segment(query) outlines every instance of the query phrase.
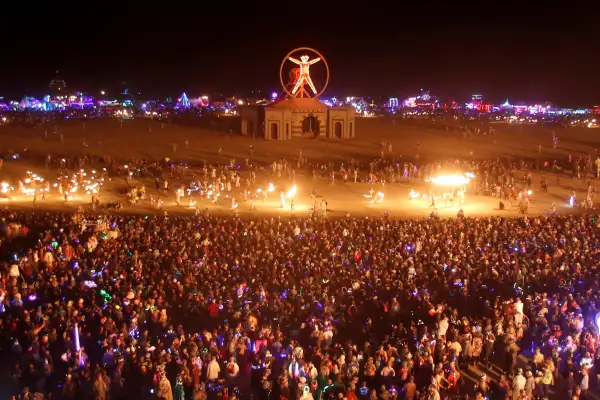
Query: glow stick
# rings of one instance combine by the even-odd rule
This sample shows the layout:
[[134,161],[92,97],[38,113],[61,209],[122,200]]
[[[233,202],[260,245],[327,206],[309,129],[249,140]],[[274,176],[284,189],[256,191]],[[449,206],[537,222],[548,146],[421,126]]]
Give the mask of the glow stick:
[[80,343],[78,329],[78,325],[76,322],[75,325],[74,336],[75,348],[78,353],[80,350]]

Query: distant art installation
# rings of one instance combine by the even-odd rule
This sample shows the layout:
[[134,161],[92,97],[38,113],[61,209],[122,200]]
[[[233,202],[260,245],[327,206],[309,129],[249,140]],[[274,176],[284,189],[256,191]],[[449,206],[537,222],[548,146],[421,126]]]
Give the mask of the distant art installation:
[[351,139],[355,137],[355,108],[347,105],[336,105],[332,106],[323,102],[318,98],[326,91],[330,77],[330,72],[328,64],[324,56],[318,51],[310,47],[299,47],[286,54],[280,65],[279,76],[284,95],[280,96],[275,92],[271,98],[272,102],[265,107],[244,107],[240,109],[242,135],[253,136],[258,133],[266,140],[289,140],[295,137],[305,137],[329,139]]
[[[280,67],[280,81],[283,88],[289,97],[296,98],[317,98],[324,92],[329,82],[329,68],[326,60],[322,54],[313,48],[305,47],[300,47],[289,52],[283,60]],[[320,62],[324,64],[326,72],[326,79],[324,84],[320,90],[317,90],[310,74],[310,66]],[[294,80],[291,85],[284,83],[284,70],[286,62],[291,62],[299,66],[292,75]],[[311,59],[311,56],[305,53],[312,53],[315,57]],[[294,57],[297,54],[301,55]],[[310,90],[307,90],[307,85]],[[288,88],[292,86],[291,90]]]

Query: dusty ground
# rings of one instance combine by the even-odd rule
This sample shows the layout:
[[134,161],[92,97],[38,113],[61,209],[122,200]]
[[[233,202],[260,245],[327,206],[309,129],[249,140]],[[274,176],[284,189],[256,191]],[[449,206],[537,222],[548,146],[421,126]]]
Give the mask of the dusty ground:
[[[357,139],[349,141],[330,141],[298,138],[288,142],[268,141],[228,135],[224,133],[142,120],[119,122],[115,120],[89,121],[85,123],[71,121],[60,124],[56,135],[53,126],[32,128],[0,126],[0,152],[5,153],[11,149],[28,155],[20,161],[6,161],[0,173],[0,180],[22,179],[26,170],[31,170],[51,180],[54,173],[45,171],[42,160],[46,154],[76,155],[85,152],[110,155],[120,160],[131,158],[161,159],[167,157],[199,166],[204,161],[225,161],[235,157],[240,162],[249,156],[250,145],[254,147],[253,162],[265,165],[277,158],[293,159],[302,150],[304,156],[316,161],[359,159],[367,161],[379,155],[379,144],[383,139],[393,144],[393,152],[386,157],[413,157],[418,153],[423,161],[454,157],[483,159],[500,157],[513,159],[538,157],[538,145],[542,145],[541,159],[563,159],[593,152],[600,143],[600,129],[572,128],[567,129],[501,124],[494,124],[496,136],[474,136],[464,140],[458,132],[446,132],[445,125],[476,125],[487,131],[487,125],[476,122],[456,122],[398,121],[395,125],[391,119],[374,118],[357,120]],[[298,175],[295,182],[298,186],[295,214],[304,215],[311,204],[310,193],[314,187],[329,203],[330,215],[358,214],[380,216],[387,210],[391,216],[425,216],[431,213],[425,200],[408,200],[408,191],[412,188],[423,193],[430,191],[426,183],[408,182],[384,187],[385,198],[382,204],[371,204],[362,196],[372,185],[336,182],[333,186],[324,181],[314,182],[310,177]],[[554,201],[560,213],[574,212],[567,204],[568,195],[574,190],[578,192],[578,200],[585,198],[585,182],[573,180],[562,174],[559,183],[554,175],[548,175],[550,186],[548,194],[534,193],[529,213],[538,214],[549,212]],[[506,211],[497,211],[497,200],[489,197],[468,196],[464,209],[466,215],[488,215],[495,212],[504,215],[517,215],[515,206]],[[289,208],[281,209],[276,193],[267,202],[257,201],[257,211],[249,211],[249,204],[240,203],[238,211],[243,214],[255,213],[289,215]],[[38,207],[58,209],[71,208],[90,202],[87,195],[75,196],[74,201],[66,205],[57,193],[52,193],[43,201],[38,201]],[[124,200],[124,196],[119,194],[127,185],[119,178],[106,183],[101,195],[101,201]],[[293,184],[288,179],[274,180],[267,171],[258,174],[258,179],[264,187],[271,181],[284,191]],[[189,208],[176,206],[174,193],[164,196],[164,208],[170,212],[193,212]],[[13,195],[13,207],[32,207],[32,198],[21,195]],[[211,212],[230,213],[230,200],[225,199],[218,204],[207,206]],[[148,204],[125,208],[131,212],[151,212]],[[458,211],[457,207],[439,210],[440,215],[453,216]],[[552,131],[559,137],[558,148],[552,149]],[[153,194],[153,182],[146,181],[148,192]],[[533,179],[537,189],[540,176],[536,172]],[[172,152],[173,141],[178,143],[177,153]],[[9,203],[7,199],[0,199],[0,205]],[[44,130],[48,130],[48,139],[44,138]],[[218,150],[220,146],[223,151],[219,157]],[[187,150],[184,143],[187,139],[189,143]],[[64,143],[59,140],[63,133]]]
[[[498,158],[538,158],[538,145],[542,145],[541,159],[567,159],[569,152],[574,157],[592,152],[600,145],[600,129],[571,128],[565,129],[495,124],[496,136],[474,136],[464,140],[458,132],[446,132],[445,126],[462,124],[458,122],[399,121],[395,124],[390,119],[357,119],[357,139],[350,141],[328,141],[298,138],[288,142],[270,142],[237,136],[229,136],[224,133],[142,120],[120,122],[108,120],[64,123],[58,126],[58,132],[63,134],[64,144],[60,140],[60,134],[53,134],[54,126],[31,128],[0,127],[0,154],[11,149],[26,154],[21,161],[5,161],[0,174],[0,181],[14,181],[25,178],[25,171],[31,170],[49,179],[55,179],[56,172],[46,170],[43,165],[45,154],[78,155],[84,152],[112,155],[122,162],[131,157],[157,160],[166,157],[200,166],[203,161],[226,161],[233,157],[240,161],[249,156],[250,145],[254,146],[253,162],[265,165],[278,158],[294,159],[301,148],[304,156],[314,161],[344,161],[353,157],[367,162],[380,154],[378,144],[383,140],[393,143],[393,152],[386,157],[414,157],[418,152],[422,160],[435,160],[453,157],[487,159]],[[313,188],[329,202],[330,216],[342,216],[349,212],[354,215],[382,216],[385,210],[392,216],[426,217],[431,211],[426,200],[407,200],[410,187],[424,194],[429,191],[428,183],[408,182],[373,188],[386,194],[382,204],[370,204],[363,196],[372,185],[336,182],[334,186],[325,181],[313,182],[310,176],[297,174],[296,181],[299,190],[296,200],[296,215],[307,215],[310,204],[310,193]],[[531,214],[549,213],[553,201],[561,214],[579,211],[568,207],[567,198],[573,190],[577,191],[579,200],[585,198],[586,183],[561,175],[546,174],[550,186],[548,194],[538,193],[540,174],[534,173],[535,188],[530,209]],[[517,216],[516,207],[507,204],[508,210],[498,212],[496,198],[467,195],[463,208],[467,216],[497,214],[509,216]],[[90,210],[89,195],[75,195],[73,201],[65,204],[55,189],[43,201],[38,200],[38,208],[70,211],[81,205]],[[275,191],[267,202],[257,201],[257,211],[250,211],[248,203],[240,203],[238,210],[242,216],[265,215],[290,215],[290,208],[282,209]],[[122,178],[114,178],[102,188],[101,202],[119,199],[126,203],[122,192],[128,187]],[[271,182],[286,192],[293,184],[289,179],[275,180],[266,169],[257,176],[263,188]],[[175,204],[175,196],[172,192],[162,196],[165,210],[171,213],[193,213],[193,209]],[[12,207],[32,210],[31,197],[14,194]],[[231,214],[230,200],[225,199],[217,205],[206,205],[211,213]],[[125,207],[125,213],[143,213],[155,212],[146,204]],[[139,182],[135,180],[130,184],[144,183],[150,194],[159,195],[151,181]],[[474,383],[483,371],[471,370],[464,375]],[[456,216],[457,207],[438,210],[441,216]],[[552,149],[552,130],[559,136],[558,149]],[[172,142],[178,142],[178,151],[173,155]],[[8,205],[7,198],[0,198],[0,206]],[[184,144],[187,139],[190,143],[187,150]],[[220,146],[223,150],[222,155],[217,154]],[[47,128],[48,138],[43,137]],[[84,137],[88,147],[83,146]]]

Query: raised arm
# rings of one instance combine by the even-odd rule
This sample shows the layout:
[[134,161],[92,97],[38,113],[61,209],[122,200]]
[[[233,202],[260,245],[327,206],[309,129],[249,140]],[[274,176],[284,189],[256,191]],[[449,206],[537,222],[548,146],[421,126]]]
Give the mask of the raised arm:
[[320,61],[322,59],[319,57],[310,61],[308,61],[308,64],[311,65],[316,63]]
[[289,60],[294,63],[300,65],[301,63],[301,61],[296,59],[292,57],[289,57]]

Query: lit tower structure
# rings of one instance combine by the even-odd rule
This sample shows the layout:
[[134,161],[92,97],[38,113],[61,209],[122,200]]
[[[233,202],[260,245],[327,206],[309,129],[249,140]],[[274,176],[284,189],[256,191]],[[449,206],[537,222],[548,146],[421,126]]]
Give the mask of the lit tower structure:
[[178,102],[176,108],[188,109],[191,108],[191,104],[185,92],[184,92],[178,100]]
[[402,102],[402,107],[408,108],[419,109],[423,111],[431,111],[438,107],[438,100],[434,96],[430,95],[430,91],[428,90],[421,89],[421,94],[417,96],[410,97]]
[[242,135],[253,136],[257,133],[266,140],[289,140],[295,137],[305,137],[336,139],[351,139],[355,137],[355,109],[351,106],[330,106],[319,100],[329,82],[329,67],[325,58],[319,51],[309,47],[300,47],[289,52],[283,59],[280,65],[279,76],[284,95],[271,97],[273,101],[264,109],[260,108],[242,107],[240,110]]
[[49,87],[53,93],[53,94],[58,95],[65,93],[67,86],[66,82],[62,79],[59,76],[59,72],[57,69],[55,78],[50,81],[49,86]]
[[491,112],[492,108],[492,104],[484,104],[483,99],[483,95],[478,94],[474,94],[473,96],[472,94],[472,100],[471,102],[466,104],[466,108],[468,109],[480,111],[485,112]]

